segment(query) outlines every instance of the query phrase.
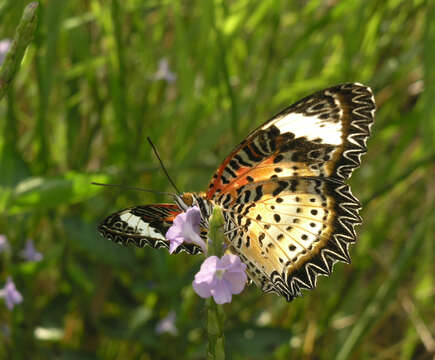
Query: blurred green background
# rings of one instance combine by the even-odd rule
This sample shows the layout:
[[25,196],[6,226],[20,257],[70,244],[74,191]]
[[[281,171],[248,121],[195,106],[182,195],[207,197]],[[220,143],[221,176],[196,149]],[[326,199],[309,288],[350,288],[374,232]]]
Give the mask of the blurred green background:
[[[182,191],[204,191],[211,175],[225,155],[251,130],[294,101],[317,90],[343,82],[357,81],[373,87],[378,108],[367,155],[350,181],[355,195],[362,200],[364,224],[358,228],[359,242],[351,249],[352,265],[338,264],[331,278],[320,278],[316,289],[290,303],[251,286],[225,306],[227,347],[232,359],[433,359],[435,352],[435,164],[435,10],[432,1],[414,0],[299,1],[267,0],[202,1],[78,0],[74,1],[46,0],[40,2],[38,27],[14,81],[0,103],[0,234],[6,235],[11,249],[0,252],[0,288],[10,275],[24,299],[11,312],[0,299],[0,359],[204,359],[206,346],[204,302],[192,291],[191,282],[202,259],[182,254],[173,257],[163,250],[123,248],[100,237],[95,229],[99,221],[110,213],[128,206],[165,201],[160,195],[96,187],[90,181],[118,183],[163,191],[172,191],[145,138],[152,137],[176,183]],[[12,39],[27,1],[0,0],[0,39]],[[29,237],[43,256],[42,262],[27,262],[19,255]],[[174,312],[177,331],[156,332],[162,319]]]

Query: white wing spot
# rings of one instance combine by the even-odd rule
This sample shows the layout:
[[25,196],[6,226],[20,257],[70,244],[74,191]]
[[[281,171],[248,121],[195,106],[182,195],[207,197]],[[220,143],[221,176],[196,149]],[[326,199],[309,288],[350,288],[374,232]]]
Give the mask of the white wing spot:
[[162,234],[158,232],[152,227],[147,223],[145,222],[139,217],[128,212],[125,213],[120,215],[120,219],[136,230],[141,236],[153,238],[163,240],[165,240],[165,238]]
[[295,113],[291,113],[275,119],[262,127],[263,131],[273,125],[277,127],[280,130],[281,134],[289,132],[293,133],[296,138],[303,137],[307,138],[307,140],[313,140],[319,138],[321,139],[323,143],[334,145],[341,145],[342,141],[341,137],[342,135],[342,126],[341,122],[326,121],[315,116],[306,116],[302,114]]

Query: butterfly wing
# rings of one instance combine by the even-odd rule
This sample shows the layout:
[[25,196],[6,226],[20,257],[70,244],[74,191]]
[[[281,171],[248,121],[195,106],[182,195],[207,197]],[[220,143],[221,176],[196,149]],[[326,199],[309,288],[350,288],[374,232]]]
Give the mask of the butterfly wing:
[[349,178],[353,170],[360,165],[360,158],[366,151],[366,143],[374,117],[375,104],[372,92],[369,88],[359,84],[349,83],[325,89],[303,99],[285,109],[250,134],[224,161],[214,175],[208,189],[207,198],[212,199],[218,197],[220,193],[228,193],[250,182],[282,177],[297,176],[318,177],[341,181]]
[[312,289],[316,284],[317,274],[330,275],[334,262],[341,261],[349,263],[350,259],[348,250],[349,244],[355,241],[354,225],[359,224],[361,220],[358,214],[359,202],[350,192],[348,185],[311,178],[297,178],[291,177],[258,182],[245,186],[235,201],[235,207],[227,206],[224,215],[226,222],[226,231],[234,253],[238,254],[247,265],[247,269],[251,279],[266,292],[272,291],[284,296],[289,301],[300,294],[301,289]]
[[374,115],[375,103],[370,89],[360,84],[343,84],[316,93],[303,99],[281,112],[249,135],[224,161],[213,177],[206,197],[223,208],[226,221],[226,230],[233,252],[237,253],[246,264],[251,279],[266,292],[275,292],[283,296],[289,301],[300,294],[301,289],[315,287],[317,275],[329,275],[336,261],[350,262],[348,245],[356,240],[354,226],[362,222],[358,212],[360,205],[344,181],[360,163],[360,156],[366,152],[366,143]]
[[[101,222],[98,228],[99,232],[106,238],[117,243],[124,245],[132,244],[138,247],[150,246],[153,248],[169,248],[169,242],[165,236],[174,219],[182,210],[175,204],[152,204],[150,205],[138,206],[129,208],[115,213],[109,216]],[[185,243],[176,248],[175,253],[184,252],[191,254],[197,254],[202,252],[200,247],[193,244]]]

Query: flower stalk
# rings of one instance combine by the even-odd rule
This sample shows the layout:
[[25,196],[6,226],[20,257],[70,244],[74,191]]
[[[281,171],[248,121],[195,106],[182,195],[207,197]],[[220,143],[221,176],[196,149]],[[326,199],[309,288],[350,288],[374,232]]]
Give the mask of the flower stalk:
[[[223,330],[224,320],[224,313],[222,307],[217,305],[211,296],[210,298],[206,299],[207,319],[207,334],[208,338],[207,355],[207,360],[218,360],[225,359],[225,339]],[[224,220],[221,209],[217,206],[215,206],[210,220],[208,254],[210,256],[214,255],[221,256],[223,251],[224,238],[224,234],[223,230]]]
[[216,304],[213,298],[206,299],[207,317],[207,334],[208,338],[207,355],[207,360],[220,360],[225,359],[225,339],[223,330],[224,320],[224,313],[221,305]]

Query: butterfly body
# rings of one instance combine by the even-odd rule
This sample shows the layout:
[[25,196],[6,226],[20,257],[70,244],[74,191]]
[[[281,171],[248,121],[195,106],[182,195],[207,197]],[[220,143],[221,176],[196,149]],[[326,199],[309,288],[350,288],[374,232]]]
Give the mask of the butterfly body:
[[[301,289],[315,288],[317,275],[330,275],[335,261],[350,262],[349,245],[356,241],[354,226],[361,223],[359,202],[352,194],[348,185],[344,182],[360,164],[361,155],[366,152],[366,141],[369,136],[375,108],[374,99],[370,89],[362,85],[353,83],[339,85],[316,93],[301,100],[281,112],[255,130],[230,153],[213,176],[206,194],[185,193],[176,197],[176,204],[159,204],[132,208],[109,216],[100,226],[100,232],[112,240],[127,243],[132,242],[138,246],[168,247],[168,242],[164,237],[175,216],[189,207],[196,205],[201,209],[201,237],[207,238],[208,220],[214,206],[221,206],[225,221],[224,228],[230,251],[238,255],[246,265],[249,277],[265,292],[274,292],[285,297],[289,301],[301,294]],[[184,244],[179,250],[194,254],[200,252],[199,246]]]

